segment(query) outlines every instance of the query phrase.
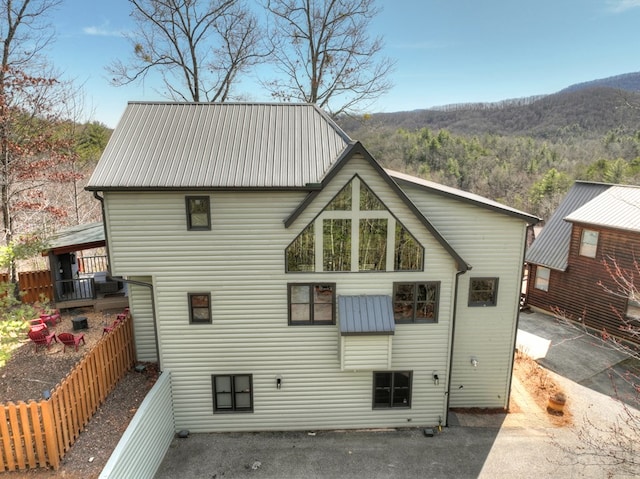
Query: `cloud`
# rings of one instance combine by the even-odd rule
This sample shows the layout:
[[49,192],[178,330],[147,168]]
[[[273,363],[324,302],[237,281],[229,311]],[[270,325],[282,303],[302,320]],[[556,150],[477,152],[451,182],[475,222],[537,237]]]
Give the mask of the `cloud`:
[[609,0],[607,3],[609,7],[609,10],[615,13],[619,13],[635,8],[640,8],[640,0]]
[[83,27],[83,33],[87,35],[94,36],[116,36],[120,37],[124,34],[118,30],[113,30],[109,28],[109,23],[105,23],[100,26],[93,26]]

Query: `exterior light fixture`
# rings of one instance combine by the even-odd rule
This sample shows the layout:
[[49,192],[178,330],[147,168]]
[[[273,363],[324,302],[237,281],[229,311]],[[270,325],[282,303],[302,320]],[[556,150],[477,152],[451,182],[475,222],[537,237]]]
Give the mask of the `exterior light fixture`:
[[282,377],[278,375],[277,377],[276,375],[276,387],[277,389],[281,389],[282,385]]
[[475,357],[471,357],[471,365],[475,368],[479,367],[478,366],[478,359]]
[[435,371],[434,371],[432,376],[433,378],[434,385],[439,385],[439,376],[437,372]]

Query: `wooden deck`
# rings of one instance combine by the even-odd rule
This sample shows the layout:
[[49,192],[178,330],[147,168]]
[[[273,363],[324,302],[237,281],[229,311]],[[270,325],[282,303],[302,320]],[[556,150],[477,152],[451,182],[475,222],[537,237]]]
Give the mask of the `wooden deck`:
[[58,309],[68,309],[84,307],[93,307],[95,311],[102,311],[112,309],[123,309],[129,306],[128,297],[122,296],[111,296],[107,295],[106,297],[100,295],[100,297],[93,299],[82,299],[56,302],[54,306]]

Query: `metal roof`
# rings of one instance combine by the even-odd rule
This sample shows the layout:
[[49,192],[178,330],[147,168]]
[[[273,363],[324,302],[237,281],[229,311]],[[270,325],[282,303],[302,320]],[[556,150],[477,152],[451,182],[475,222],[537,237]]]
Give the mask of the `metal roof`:
[[356,296],[338,296],[338,304],[341,335],[382,334],[393,335],[395,331],[395,324],[391,297],[387,295],[360,295]]
[[566,217],[610,188],[613,185],[598,183],[576,182],[572,187],[528,250],[525,256],[525,262],[536,264],[563,271],[567,269],[572,224],[565,221]]
[[386,169],[387,174],[395,180],[412,184],[442,195],[464,201],[484,208],[489,209],[517,217],[531,224],[537,224],[541,219],[535,216],[481,196],[476,194],[461,190],[395,171]]
[[52,250],[54,252],[71,248],[72,252],[76,250],[72,248],[83,249],[83,246],[97,247],[105,244],[105,234],[102,221],[101,222],[91,223],[73,226],[61,230],[50,238],[47,251]]
[[611,187],[566,217],[565,221],[583,223],[603,227],[624,230],[634,232],[640,232],[640,187],[636,186],[627,186],[617,185]]
[[291,188],[303,188],[310,184],[318,183],[347,146],[350,139],[322,110],[311,104],[214,103],[198,103],[130,102],[127,107],[88,183],[88,190],[131,189]]

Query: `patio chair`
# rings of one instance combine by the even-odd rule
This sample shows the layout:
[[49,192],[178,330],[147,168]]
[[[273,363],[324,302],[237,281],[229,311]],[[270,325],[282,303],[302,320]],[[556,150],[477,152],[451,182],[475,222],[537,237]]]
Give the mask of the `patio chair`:
[[30,331],[39,332],[44,332],[42,333],[48,334],[47,325],[43,319],[41,318],[36,318],[28,321]]
[[74,347],[76,352],[78,351],[78,347],[81,341],[83,345],[87,345],[84,339],[84,334],[75,335],[71,333],[60,333],[56,336],[58,340],[63,343],[64,347],[63,352],[66,352],[66,346]]
[[46,333],[42,331],[35,331],[31,330],[28,332],[28,336],[35,345],[35,349],[37,353],[39,346],[45,346],[48,350],[52,341],[58,343],[54,333],[50,333],[45,329]]
[[45,312],[41,312],[40,317],[44,322],[49,324],[50,326],[55,327],[55,325],[61,321],[61,316],[60,311],[56,309],[56,310],[53,311],[49,313]]
[[113,323],[109,326],[105,326],[103,329],[103,335],[109,333],[115,329],[123,320],[118,318],[117,319],[113,321]]

